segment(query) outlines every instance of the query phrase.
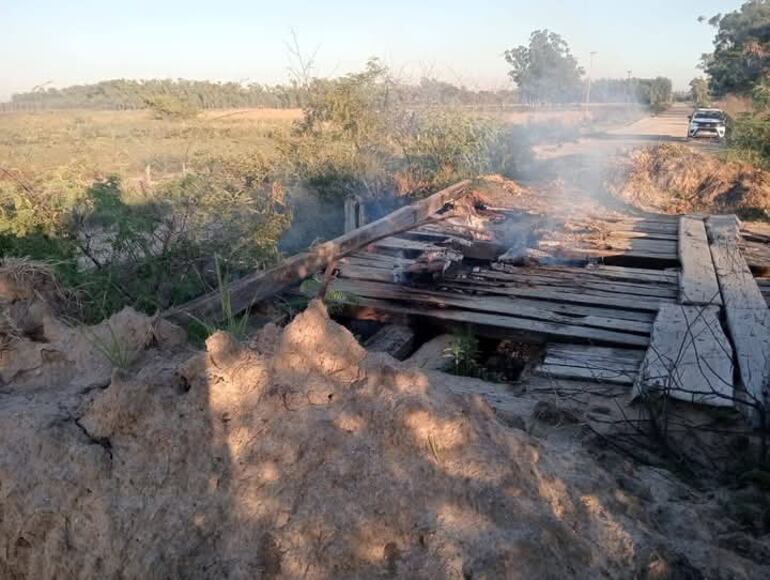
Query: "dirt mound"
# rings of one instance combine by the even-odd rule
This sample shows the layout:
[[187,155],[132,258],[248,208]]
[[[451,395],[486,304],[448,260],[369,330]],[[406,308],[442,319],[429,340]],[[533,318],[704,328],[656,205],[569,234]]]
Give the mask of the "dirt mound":
[[[0,577],[7,578],[326,578],[337,577],[560,578],[633,577],[656,578],[745,578],[766,576],[770,569],[718,545],[720,534],[735,533],[705,499],[658,471],[618,460],[617,475],[600,465],[572,436],[563,441],[540,440],[500,422],[482,399],[451,394],[459,377],[407,368],[386,355],[367,353],[347,330],[330,320],[322,304],[316,301],[283,330],[270,325],[247,348],[222,332],[209,337],[205,353],[150,349],[130,370],[114,370],[107,388],[83,389],[76,378],[35,391],[10,383],[0,401],[0,434],[5,446],[0,458]],[[522,404],[521,413],[531,413],[531,405]]]
[[723,161],[715,156],[694,151],[682,145],[665,144],[635,150],[622,160],[610,178],[608,188],[612,193],[640,209],[673,213],[703,212],[718,213],[735,213],[747,219],[767,218],[770,213],[770,174],[745,163]]

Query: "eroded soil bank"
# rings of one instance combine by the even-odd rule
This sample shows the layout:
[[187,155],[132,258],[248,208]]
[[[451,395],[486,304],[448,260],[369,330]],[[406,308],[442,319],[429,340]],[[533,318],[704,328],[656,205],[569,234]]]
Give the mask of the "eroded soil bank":
[[747,533],[745,526],[725,514],[729,493],[695,490],[668,472],[634,464],[630,459],[594,447],[575,424],[569,436],[549,436],[546,429],[534,429],[533,404],[527,398],[502,421],[480,397],[452,394],[458,390],[472,391],[481,382],[406,366],[385,355],[366,352],[348,330],[331,320],[322,304],[316,301],[285,328],[267,326],[246,346],[219,332],[208,339],[205,352],[192,351],[174,327],[127,310],[96,327],[75,329],[58,321],[40,294],[5,285],[4,302],[8,321],[3,353],[0,398],[0,578],[366,578],[395,576],[409,578],[758,578],[770,576],[770,548],[766,532]]

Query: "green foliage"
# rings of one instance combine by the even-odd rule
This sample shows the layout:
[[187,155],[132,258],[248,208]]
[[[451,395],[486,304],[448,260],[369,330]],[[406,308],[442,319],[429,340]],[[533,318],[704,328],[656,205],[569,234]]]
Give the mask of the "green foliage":
[[670,107],[673,98],[672,83],[670,79],[663,77],[657,77],[653,79],[639,79],[637,85],[637,97],[639,101],[648,105],[653,112],[659,113]]
[[770,116],[763,113],[747,113],[739,116],[732,125],[729,142],[732,155],[744,161],[763,167],[770,167]]
[[495,170],[491,162],[500,158],[493,155],[500,142],[501,126],[488,119],[470,115],[449,107],[408,107],[398,95],[386,69],[377,60],[371,60],[364,72],[345,76],[339,79],[313,81],[308,88],[303,120],[297,124],[292,135],[279,144],[288,176],[317,192],[325,199],[340,199],[352,194],[380,195],[390,193],[415,193],[437,188],[462,178],[474,176],[484,171]]
[[451,373],[461,376],[466,376],[475,377],[479,376],[481,368],[479,361],[480,352],[478,339],[474,336],[470,330],[455,333],[444,351],[443,355],[451,361]]
[[708,107],[711,102],[709,91],[708,82],[702,78],[694,78],[689,82],[690,92],[690,98],[696,107]]
[[519,88],[523,100],[530,103],[549,103],[568,102],[576,100],[580,92],[580,78],[584,72],[572,55],[565,40],[557,34],[546,30],[536,30],[531,34],[528,46],[521,46],[505,51],[505,60],[512,68],[509,74]]
[[764,79],[753,87],[751,94],[754,105],[757,112],[764,113],[770,112],[770,78],[768,79]]
[[207,338],[219,330],[225,331],[238,340],[244,340],[248,334],[250,318],[250,313],[247,309],[240,315],[233,310],[229,288],[229,277],[223,266],[221,258],[214,254],[214,267],[216,275],[217,290],[219,295],[221,312],[219,317],[215,320],[204,320],[197,318],[192,318],[186,329],[189,336],[193,343],[203,344]]
[[750,93],[754,86],[760,82],[770,74],[770,0],[752,0],[743,3],[739,9],[724,15],[718,15],[710,19],[709,23],[717,29],[714,41],[714,52],[703,56],[703,65],[710,79],[710,83],[713,93],[720,96],[730,92],[744,94]]
[[730,156],[770,170],[770,81],[764,81],[757,84],[751,92],[754,104],[754,111],[741,114],[731,122],[729,134]]
[[392,137],[403,159],[401,178],[406,185],[405,189],[413,191],[426,190],[448,184],[466,177],[478,175],[488,171],[502,169],[491,165],[501,140],[502,126],[486,119],[472,117],[457,110],[444,108],[422,110],[418,112],[403,112],[394,120]]
[[[61,283],[77,292],[82,309],[78,316],[85,321],[99,320],[127,305],[150,312],[184,302],[202,293],[216,282],[216,272],[212,270],[212,256],[219,254],[235,274],[272,264],[278,257],[277,242],[290,221],[290,215],[282,203],[280,188],[266,185],[260,175],[260,161],[252,168],[243,160],[213,160],[198,172],[167,182],[150,196],[129,202],[118,177],[112,176],[96,182],[76,197],[41,196],[27,187],[18,187],[5,196],[0,204],[0,250],[7,255],[54,261]],[[36,213],[29,208],[40,207]]]

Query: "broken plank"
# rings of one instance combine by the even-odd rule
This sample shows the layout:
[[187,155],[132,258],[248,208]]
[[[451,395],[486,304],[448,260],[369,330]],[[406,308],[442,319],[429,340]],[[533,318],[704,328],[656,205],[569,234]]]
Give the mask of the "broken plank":
[[650,343],[634,388],[634,397],[658,393],[689,402],[717,406],[734,406],[732,347],[723,330],[718,317],[719,306],[663,305],[654,324]]
[[672,303],[671,298],[653,297],[649,298],[637,295],[605,293],[596,291],[588,292],[577,289],[573,291],[541,286],[518,287],[488,282],[483,284],[470,280],[454,280],[450,282],[442,281],[442,286],[475,292],[480,295],[499,295],[528,298],[558,302],[569,304],[582,304],[612,308],[657,312],[661,304]]
[[[421,224],[447,204],[468,193],[471,181],[465,180],[442,190],[426,198],[399,209],[384,217],[332,240],[321,244],[308,251],[288,258],[273,268],[248,275],[230,284],[227,289],[232,314],[237,314],[288,286],[298,282],[327,266],[331,262],[353,251],[377,240]],[[190,319],[208,320],[222,318],[221,289],[164,312],[163,317],[186,322]]]
[[703,305],[707,304],[722,305],[721,296],[707,237],[704,221],[700,218],[685,216],[680,218],[679,245],[679,257],[682,268],[679,287],[679,301],[683,304]]
[[600,279],[582,274],[583,269],[575,268],[573,273],[563,273],[542,271],[535,267],[519,267],[507,265],[493,264],[494,270],[479,269],[471,274],[475,278],[483,278],[489,280],[509,281],[518,285],[531,286],[550,286],[589,291],[610,292],[621,294],[636,294],[646,297],[652,296],[673,299],[677,297],[677,292],[674,286],[665,286],[649,284],[636,284],[628,282],[619,282]]

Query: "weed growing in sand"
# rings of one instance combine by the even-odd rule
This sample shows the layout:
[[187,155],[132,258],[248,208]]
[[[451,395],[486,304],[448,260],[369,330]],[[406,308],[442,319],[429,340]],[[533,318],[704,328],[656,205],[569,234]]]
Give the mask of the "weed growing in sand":
[[110,362],[113,367],[121,369],[127,369],[133,365],[139,355],[139,350],[131,346],[127,341],[117,334],[109,322],[106,322],[107,336],[101,336],[86,326],[82,327],[85,335],[91,345],[97,350]]

